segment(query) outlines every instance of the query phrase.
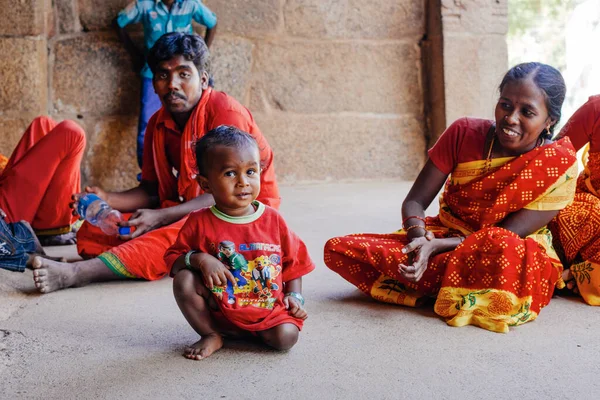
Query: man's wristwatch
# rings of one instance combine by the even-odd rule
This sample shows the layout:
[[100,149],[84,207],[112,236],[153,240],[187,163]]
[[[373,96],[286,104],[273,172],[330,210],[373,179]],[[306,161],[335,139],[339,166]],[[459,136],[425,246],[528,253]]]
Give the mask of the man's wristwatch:
[[287,298],[287,296],[293,297],[300,301],[301,305],[304,306],[305,302],[305,300],[301,293],[295,292],[288,292],[284,294]]

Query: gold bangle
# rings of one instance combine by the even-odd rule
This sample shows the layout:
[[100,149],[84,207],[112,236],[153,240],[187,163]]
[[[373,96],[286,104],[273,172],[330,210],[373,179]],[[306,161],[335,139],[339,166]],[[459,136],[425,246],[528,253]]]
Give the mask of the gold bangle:
[[426,235],[427,231],[427,230],[425,226],[417,225],[414,225],[404,228],[405,232],[408,234],[411,229],[422,228],[425,232]]

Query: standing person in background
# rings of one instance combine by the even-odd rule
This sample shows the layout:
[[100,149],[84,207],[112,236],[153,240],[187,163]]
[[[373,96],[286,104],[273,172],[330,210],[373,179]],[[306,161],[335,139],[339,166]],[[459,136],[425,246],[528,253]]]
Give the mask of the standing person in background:
[[[146,57],[149,51],[163,34],[172,32],[193,33],[192,19],[206,27],[205,42],[208,48],[212,43],[216,32],[217,20],[216,15],[199,0],[136,0],[121,11],[113,22],[119,36],[132,58],[135,71],[140,71],[142,81],[140,101],[140,109],[137,140],[137,157],[138,165],[142,168],[142,158],[145,132],[150,117],[161,108],[161,102],[154,90],[152,81],[153,75],[146,61]],[[142,23],[144,32],[144,50],[140,49],[134,43],[124,28],[131,23]]]

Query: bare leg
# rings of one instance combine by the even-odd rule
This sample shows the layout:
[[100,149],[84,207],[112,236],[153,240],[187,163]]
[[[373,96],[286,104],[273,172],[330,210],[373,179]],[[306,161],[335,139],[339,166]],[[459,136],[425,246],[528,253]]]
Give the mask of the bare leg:
[[299,334],[299,330],[296,325],[289,323],[285,323],[263,331],[258,332],[258,334],[264,343],[277,350],[289,350],[295,345],[298,340]]
[[101,260],[97,258],[73,263],[59,262],[37,256],[33,260],[33,269],[34,281],[37,288],[41,293],[46,293],[71,287],[77,287],[84,286],[90,283],[95,282],[123,279],[125,279],[113,273]]
[[174,295],[177,303],[184,316],[193,329],[201,336],[200,340],[185,349],[184,356],[189,359],[199,360],[208,357],[223,346],[223,337],[219,331],[216,323],[210,313],[209,304],[208,300],[212,295],[208,289],[203,283],[199,275],[189,270],[180,270],[174,278],[173,285]]

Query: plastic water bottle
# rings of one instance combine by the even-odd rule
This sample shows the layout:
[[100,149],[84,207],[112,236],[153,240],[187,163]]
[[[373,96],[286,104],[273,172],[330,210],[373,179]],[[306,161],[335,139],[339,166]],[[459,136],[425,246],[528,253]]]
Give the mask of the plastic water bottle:
[[105,201],[95,194],[91,193],[88,193],[79,198],[77,209],[78,214],[93,225],[99,227],[102,231],[108,235],[126,235],[130,233],[130,227],[122,227],[117,224],[124,220],[122,214],[117,210],[112,209]]

